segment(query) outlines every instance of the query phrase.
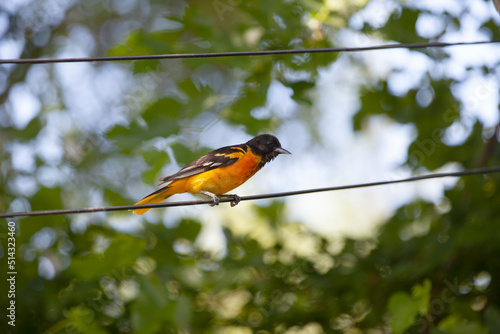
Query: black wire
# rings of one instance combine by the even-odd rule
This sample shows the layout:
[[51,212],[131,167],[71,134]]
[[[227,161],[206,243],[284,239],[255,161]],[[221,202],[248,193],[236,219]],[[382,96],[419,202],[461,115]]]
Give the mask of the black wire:
[[481,41],[467,42],[445,43],[440,42],[424,43],[402,44],[390,44],[362,47],[340,48],[295,49],[277,50],[250,51],[230,52],[199,53],[179,54],[142,55],[126,56],[79,57],[73,58],[52,58],[30,59],[10,59],[0,60],[0,64],[32,64],[55,63],[93,62],[114,61],[148,60],[157,59],[205,58],[224,57],[247,56],[280,55],[294,54],[321,53],[355,52],[364,51],[390,49],[412,49],[432,47],[444,47],[466,45],[474,45],[499,43],[500,40],[494,40],[492,41]]
[[[299,195],[322,192],[343,190],[384,185],[409,182],[446,177],[456,177],[472,175],[497,173],[500,172],[500,166],[498,167],[482,168],[457,172],[439,173],[419,176],[398,180],[382,181],[358,184],[332,187],[310,189],[266,194],[245,196],[240,197],[241,201],[264,199]],[[191,201],[169,202],[157,204],[132,205],[105,207],[99,207],[76,209],[50,210],[41,211],[1,213],[0,218],[6,218],[53,215],[71,214],[116,211],[132,210],[146,208],[155,208],[185,206],[207,204],[212,204],[213,200],[197,200]],[[220,198],[220,202],[231,202],[233,198]]]

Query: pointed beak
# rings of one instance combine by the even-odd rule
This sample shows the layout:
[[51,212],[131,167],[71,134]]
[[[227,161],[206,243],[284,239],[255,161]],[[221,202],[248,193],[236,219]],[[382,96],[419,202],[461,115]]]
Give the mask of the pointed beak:
[[283,148],[278,148],[274,149],[274,152],[277,152],[279,154],[292,154],[289,151]]

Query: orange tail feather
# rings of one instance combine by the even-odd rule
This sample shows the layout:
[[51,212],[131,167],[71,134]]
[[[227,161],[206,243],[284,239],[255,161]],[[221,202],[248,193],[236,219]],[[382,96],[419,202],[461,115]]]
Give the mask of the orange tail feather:
[[[170,186],[166,186],[153,193],[152,193],[144,198],[140,201],[135,204],[136,205],[147,204],[155,204],[160,203],[162,202],[175,193],[175,192],[172,191]],[[136,209],[132,212],[138,215],[141,215],[145,213],[150,210],[149,208],[146,208],[142,209]]]

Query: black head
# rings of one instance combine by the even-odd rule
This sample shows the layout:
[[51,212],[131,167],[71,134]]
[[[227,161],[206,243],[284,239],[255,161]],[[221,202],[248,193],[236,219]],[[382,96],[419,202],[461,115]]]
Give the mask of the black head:
[[278,139],[274,136],[269,134],[261,134],[248,141],[246,144],[251,148],[253,152],[260,155],[264,157],[265,163],[273,159],[280,154],[291,154],[290,152],[282,148],[280,143]]

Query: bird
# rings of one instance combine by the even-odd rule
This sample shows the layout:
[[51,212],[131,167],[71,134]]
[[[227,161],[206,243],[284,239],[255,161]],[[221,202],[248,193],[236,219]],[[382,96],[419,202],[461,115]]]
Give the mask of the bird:
[[[237,194],[225,194],[243,184],[265,165],[281,154],[292,154],[287,150],[282,148],[278,138],[270,134],[261,134],[242,144],[223,147],[212,151],[192,162],[174,174],[160,179],[160,185],[167,184],[158,190],[148,195],[134,205],[161,203],[172,195],[183,193],[200,194],[211,198],[213,202],[210,206],[219,205],[219,198],[232,198],[231,206],[235,206],[241,200]],[[151,208],[140,208],[132,211],[136,214],[141,215],[147,212]]]

